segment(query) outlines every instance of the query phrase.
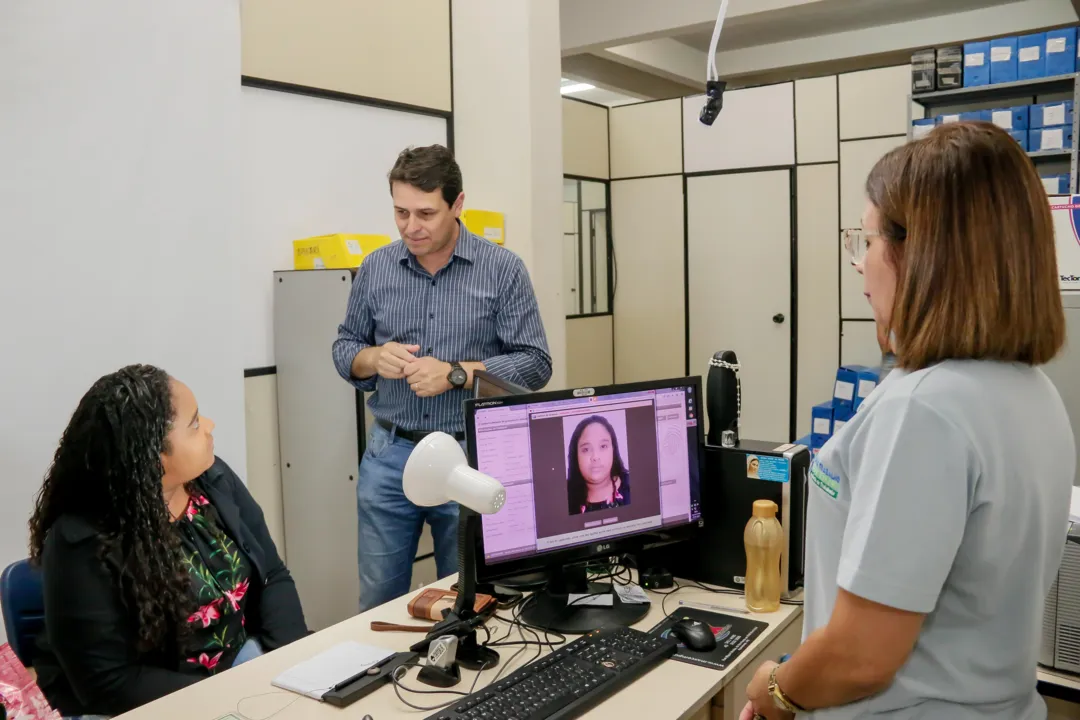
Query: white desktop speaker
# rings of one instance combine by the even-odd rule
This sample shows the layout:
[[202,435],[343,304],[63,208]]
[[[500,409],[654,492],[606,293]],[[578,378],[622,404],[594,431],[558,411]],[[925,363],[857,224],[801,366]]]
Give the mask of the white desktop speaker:
[[433,432],[418,443],[410,455],[403,472],[403,489],[407,498],[417,506],[432,507],[452,501],[482,514],[492,514],[497,512],[505,505],[506,491],[499,481],[469,466],[464,451],[454,438],[442,432]]

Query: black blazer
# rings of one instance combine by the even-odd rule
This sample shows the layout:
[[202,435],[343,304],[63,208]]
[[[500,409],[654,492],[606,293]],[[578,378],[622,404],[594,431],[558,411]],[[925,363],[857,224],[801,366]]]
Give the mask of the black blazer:
[[[99,543],[93,522],[78,515],[64,515],[58,519],[46,537],[42,559],[45,615],[45,628],[39,638],[34,664],[40,686],[52,706],[64,716],[88,714],[118,715],[199,681],[201,677],[179,672],[176,643],[141,654],[137,649],[133,610],[127,607],[118,583],[119,561],[111,556],[99,561]],[[218,458],[212,468],[199,479],[231,538],[251,562],[254,571],[245,612],[246,630],[269,652],[308,634],[296,587],[270,536],[260,507],[233,471]]]

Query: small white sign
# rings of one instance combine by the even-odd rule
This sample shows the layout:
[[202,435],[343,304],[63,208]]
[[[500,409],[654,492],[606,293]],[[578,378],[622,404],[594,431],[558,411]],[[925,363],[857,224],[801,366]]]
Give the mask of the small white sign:
[[991,48],[991,62],[1008,62],[1011,58],[1011,46],[1000,46]]
[[965,67],[980,67],[984,65],[985,61],[985,54],[980,52],[981,53],[973,53],[965,55]]
[[941,119],[942,124],[953,123],[960,121],[960,114],[950,114],[948,115],[943,115]]
[[870,395],[876,387],[876,382],[864,380],[859,382],[859,391],[858,393],[860,398],[864,399]]
[[815,418],[813,425],[813,433],[820,435],[830,435],[830,421],[826,418]]
[[1062,37],[1063,38],[1056,38],[1048,39],[1046,46],[1046,50],[1047,54],[1065,52],[1067,48],[1066,45],[1066,39]]
[[1041,56],[1039,46],[1028,46],[1030,47],[1019,48],[1018,57],[1019,62],[1029,62],[1038,61]]
[[1013,115],[1012,111],[1006,110],[1001,111],[994,111],[992,114],[992,123],[1004,129],[1009,130],[1013,129],[1012,123]]
[[1056,150],[1063,149],[1063,128],[1055,128],[1053,129],[1044,129],[1041,136],[1042,140],[1039,150]]
[[844,400],[849,402],[853,400],[855,388],[853,383],[844,381],[837,381],[835,384],[835,388],[834,397]]
[[1055,105],[1043,107],[1043,125],[1048,126],[1061,125],[1065,124],[1066,118],[1066,107],[1064,103]]

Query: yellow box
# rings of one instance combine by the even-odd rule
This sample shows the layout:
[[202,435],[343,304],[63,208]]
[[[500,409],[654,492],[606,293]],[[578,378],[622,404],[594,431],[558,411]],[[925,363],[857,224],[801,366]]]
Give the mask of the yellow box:
[[341,269],[358,267],[366,256],[375,250],[391,243],[392,239],[388,236],[383,235],[339,234],[320,236],[293,241],[294,255],[294,269],[299,270],[324,269]]
[[467,229],[473,233],[497,244],[503,245],[505,241],[505,222],[503,213],[498,212],[472,209],[467,209],[462,212],[462,221]]

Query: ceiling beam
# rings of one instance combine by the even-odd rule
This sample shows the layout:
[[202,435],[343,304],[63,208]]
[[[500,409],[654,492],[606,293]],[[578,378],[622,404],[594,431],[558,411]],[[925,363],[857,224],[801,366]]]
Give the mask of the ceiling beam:
[[[778,73],[807,76],[801,71],[808,67],[860,63],[865,67],[884,57],[904,59],[905,53],[921,47],[946,45],[971,39],[1027,32],[1076,22],[1077,14],[1072,5],[1080,0],[1021,0],[1007,4],[940,16],[732,50],[718,53],[716,63],[720,77],[729,80],[752,76],[774,76]],[[707,54],[668,38],[608,48],[598,52],[606,59],[670,80],[696,86],[701,93]]]
[[[721,0],[680,0],[676,2],[660,2],[656,0],[560,0],[560,27],[563,56],[590,52],[617,45],[711,29],[715,23]],[[726,22],[737,23],[745,21],[753,15],[818,3],[826,0],[731,0]]]
[[673,98],[702,93],[702,87],[674,82],[650,73],[643,72],[623,64],[589,54],[583,54],[562,58],[563,75],[587,80],[598,87],[648,100]]

